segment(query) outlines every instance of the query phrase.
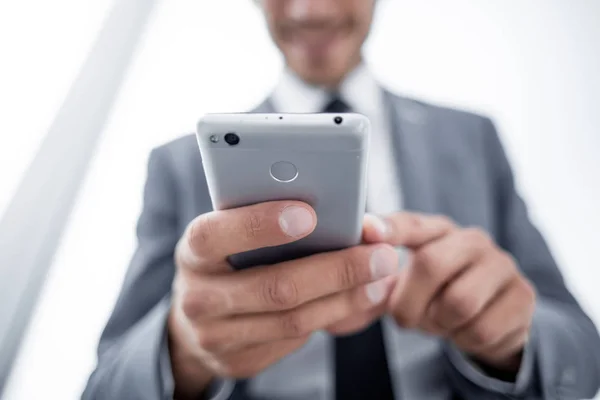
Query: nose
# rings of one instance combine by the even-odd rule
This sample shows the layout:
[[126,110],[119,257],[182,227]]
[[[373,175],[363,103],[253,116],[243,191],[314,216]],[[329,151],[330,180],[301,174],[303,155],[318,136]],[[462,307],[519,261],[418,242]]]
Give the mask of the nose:
[[340,0],[286,0],[286,13],[288,18],[299,21],[326,19],[335,16],[336,13],[339,7]]

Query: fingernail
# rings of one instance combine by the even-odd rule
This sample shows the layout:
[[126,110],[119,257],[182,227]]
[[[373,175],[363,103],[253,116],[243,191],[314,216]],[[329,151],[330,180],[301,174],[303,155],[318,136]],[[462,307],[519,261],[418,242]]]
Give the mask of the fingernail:
[[380,280],[366,285],[366,293],[369,300],[373,305],[378,304],[383,300],[386,294],[387,285],[385,280]]
[[391,275],[398,271],[398,259],[396,253],[393,249],[385,248],[379,248],[373,252],[370,261],[371,272],[373,280],[378,280]]
[[281,213],[279,220],[280,227],[285,234],[292,237],[304,236],[312,231],[314,224],[314,216],[308,209],[298,206],[287,206]]
[[387,224],[385,220],[380,217],[377,216],[369,213],[368,218],[370,219],[373,226],[377,231],[382,238],[386,238],[389,229]]

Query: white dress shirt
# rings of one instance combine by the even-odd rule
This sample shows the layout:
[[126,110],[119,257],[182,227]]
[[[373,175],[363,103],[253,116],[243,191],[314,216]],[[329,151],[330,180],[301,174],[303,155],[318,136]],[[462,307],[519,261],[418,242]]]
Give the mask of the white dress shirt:
[[[371,121],[371,131],[368,167],[367,209],[370,213],[383,214],[399,211],[402,207],[400,183],[396,167],[394,147],[392,142],[391,117],[386,106],[383,90],[363,62],[343,80],[337,94],[355,112],[365,115]],[[308,113],[321,112],[331,99],[332,95],[327,89],[308,85],[290,70],[284,70],[282,77],[272,93],[271,101],[275,111],[285,113]],[[467,378],[483,387],[493,387],[506,391],[512,390],[513,384],[498,381],[485,375],[473,362],[460,351],[453,347],[449,355],[454,364]],[[521,368],[517,378],[516,387],[524,387],[532,380],[533,357],[529,344],[525,350]],[[404,248],[398,248],[401,260],[405,260],[406,252]]]
[[[367,183],[367,207],[370,213],[385,214],[399,210],[402,206],[399,178],[396,171],[396,164],[392,141],[390,125],[390,117],[384,100],[384,92],[363,62],[344,79],[337,92],[341,99],[350,107],[353,112],[359,113],[369,118],[371,125],[370,147],[368,160]],[[271,96],[272,105],[277,112],[286,113],[310,113],[321,112],[331,99],[331,94],[327,89],[309,85],[287,68],[283,73]]]

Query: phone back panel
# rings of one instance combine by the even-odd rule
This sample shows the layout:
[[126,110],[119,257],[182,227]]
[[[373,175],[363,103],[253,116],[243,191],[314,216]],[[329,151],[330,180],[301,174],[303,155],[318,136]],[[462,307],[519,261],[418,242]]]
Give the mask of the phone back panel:
[[[315,209],[318,222],[315,230],[307,237],[293,243],[250,251],[231,256],[230,261],[235,268],[243,268],[280,262],[321,252],[341,249],[360,243],[366,199],[366,173],[370,124],[367,118],[358,114],[339,114],[343,119],[342,124],[336,124],[332,114],[212,114],[204,117],[198,124],[197,137],[212,203],[215,210],[229,209],[274,200],[298,200],[308,203]],[[239,144],[229,145],[223,138],[228,133],[235,133],[239,138]]]

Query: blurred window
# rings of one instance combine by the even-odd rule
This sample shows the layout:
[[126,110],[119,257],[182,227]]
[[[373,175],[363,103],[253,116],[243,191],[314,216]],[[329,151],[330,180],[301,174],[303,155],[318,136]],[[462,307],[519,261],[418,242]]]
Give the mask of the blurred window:
[[114,0],[83,1],[79,0],[20,0],[0,2],[0,215],[2,215],[42,140],[86,57]]
[[[194,130],[196,121],[203,113],[222,110],[244,110],[250,108],[268,94],[281,66],[278,54],[270,43],[258,9],[251,0],[221,0],[217,1],[167,0],[156,5],[102,135],[41,294],[8,383],[5,394],[8,400],[27,400],[41,398],[78,399],[96,360],[95,349],[102,329],[114,304],[126,269],[135,247],[135,225],[140,209],[148,154],[152,148]],[[113,1],[104,0],[104,9],[94,2],[79,2],[80,6],[70,9],[77,2],[64,0],[47,6],[49,21],[31,30],[33,49],[41,36],[49,36],[37,47],[56,75],[42,69],[40,61],[25,71],[37,77],[33,84],[27,75],[19,76],[19,84],[12,83],[10,92],[18,95],[22,105],[17,107],[21,117],[10,117],[11,130],[29,134],[18,142],[20,156],[4,161],[5,144],[14,143],[10,137],[0,136],[1,164],[14,169],[16,161],[23,167],[12,177],[15,187],[53,118],[86,56],[88,48],[79,43],[89,33],[86,46],[91,44],[102,25],[102,15],[109,11]],[[37,93],[37,87],[47,101],[31,102],[31,111],[44,108],[44,125],[40,122],[33,127],[23,122],[35,119],[26,107],[29,93]],[[20,19],[26,19],[26,10],[39,0],[19,6]],[[21,57],[20,50],[30,43],[18,41],[12,48]],[[0,193],[9,200],[8,183],[1,182]],[[18,23],[12,23],[21,32],[28,31]],[[77,22],[77,9],[85,14]],[[3,13],[2,4],[0,22],[8,18]],[[32,54],[27,60],[32,62],[39,58]],[[55,42],[56,51],[49,47]],[[19,67],[10,67],[18,73]],[[70,19],[63,23],[61,17]]]

